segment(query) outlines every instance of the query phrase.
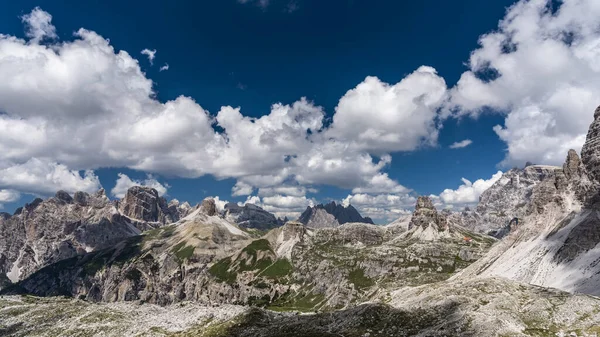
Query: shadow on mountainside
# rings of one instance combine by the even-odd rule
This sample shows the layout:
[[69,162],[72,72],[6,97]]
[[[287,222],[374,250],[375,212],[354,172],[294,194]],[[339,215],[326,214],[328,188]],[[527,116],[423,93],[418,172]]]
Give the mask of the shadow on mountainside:
[[[27,278],[0,291],[0,295],[29,294],[43,297],[50,296],[66,296],[71,297],[78,292],[75,288],[89,285],[81,284],[85,282],[86,276],[93,276],[99,271],[105,268],[109,268],[113,265],[122,265],[129,260],[140,255],[144,236],[135,236],[126,239],[112,247],[62,260],[41,269]],[[102,296],[98,288],[91,287],[90,291],[86,299],[93,301],[102,301]],[[76,282],[79,278],[80,282]]]
[[[338,337],[360,337],[365,336],[376,337],[413,336],[428,330],[435,331],[434,335],[447,336],[459,334],[463,336],[475,335],[468,332],[468,322],[461,320],[462,315],[458,314],[459,302],[449,301],[442,306],[432,307],[427,310],[421,309],[406,311],[383,304],[366,304],[346,310],[310,315],[285,315],[277,314],[260,309],[254,308],[234,321],[213,327],[214,336],[225,337]],[[188,331],[180,336],[189,336]]]

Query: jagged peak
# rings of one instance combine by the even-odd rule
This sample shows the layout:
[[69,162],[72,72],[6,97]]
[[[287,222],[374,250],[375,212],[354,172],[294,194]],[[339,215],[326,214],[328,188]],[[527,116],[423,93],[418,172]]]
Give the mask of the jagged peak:
[[73,201],[73,199],[69,193],[63,190],[60,190],[56,192],[55,197],[58,200],[68,203],[72,203]]
[[217,214],[217,210],[215,200],[212,198],[207,198],[202,201],[200,208],[202,212],[209,216],[213,216]]
[[415,210],[418,210],[423,208],[430,209],[437,211],[430,197],[428,196],[419,196],[417,199],[416,205],[415,206]]

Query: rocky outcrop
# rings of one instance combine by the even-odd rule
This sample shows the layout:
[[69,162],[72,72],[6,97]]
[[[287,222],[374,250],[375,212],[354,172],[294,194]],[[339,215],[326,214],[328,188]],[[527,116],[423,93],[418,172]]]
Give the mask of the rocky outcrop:
[[13,282],[26,277],[39,268],[66,258],[89,251],[106,247],[133,235],[137,235],[139,230],[130,225],[118,212],[102,190],[93,196],[82,192],[76,193],[76,198],[72,198],[69,194],[63,191],[59,191],[56,196],[45,201],[38,199],[22,208],[13,216],[0,218],[0,273],[7,275]]
[[44,200],[39,198],[19,209],[12,216],[7,214],[0,216],[0,273],[15,282],[28,276],[39,268],[76,255],[109,247],[129,237],[137,235],[142,231],[160,227],[188,213],[190,209],[188,204],[180,205],[176,203],[167,205],[163,198],[159,198],[156,190],[140,187],[132,187],[121,202],[114,202],[109,200],[103,189],[94,194],[83,192],[77,192],[72,196],[64,191],[58,191],[54,197]]
[[310,227],[318,228],[335,227],[349,222],[374,224],[371,218],[365,217],[363,218],[357,210],[351,205],[345,206],[332,202],[325,205],[321,204],[311,207],[309,206],[301,215],[298,220],[300,222]]
[[182,211],[178,208],[168,204],[165,198],[160,197],[157,191],[152,188],[140,186],[134,186],[127,191],[125,197],[117,203],[120,213],[137,222],[155,223],[159,223],[163,224],[177,222],[182,216]]
[[213,216],[217,214],[217,210],[215,202],[215,200],[211,198],[209,198],[202,201],[200,208],[203,213],[209,216]]
[[333,214],[328,213],[325,209],[321,207],[316,206],[314,207],[308,207],[301,215],[297,221],[309,227],[314,228],[323,228],[336,227],[340,225]]
[[281,220],[280,222],[272,213],[268,212],[256,205],[248,203],[243,206],[240,206],[234,203],[226,203],[225,208],[224,217],[230,221],[235,223],[241,227],[246,228],[251,228],[263,230],[273,229],[283,224]]
[[208,306],[191,302],[161,307],[136,303],[97,303],[60,297],[44,298],[13,296],[0,297],[0,322],[0,334],[9,336],[44,335],[49,331],[60,331],[63,336],[77,335],[84,331],[91,331],[98,336],[114,337],[127,336],[150,336],[160,334],[184,336],[272,337],[323,336],[381,337],[408,336],[578,336],[596,336],[600,319],[600,300],[590,296],[570,294],[552,289],[544,289],[499,278],[474,279],[462,281],[437,283],[416,287],[409,287],[377,295],[367,303],[343,310],[319,313],[295,314],[234,305]]
[[590,126],[587,134],[586,141],[582,148],[581,155],[582,159],[588,174],[591,179],[597,182],[600,182],[600,106],[595,111],[594,116],[594,120]]
[[557,168],[531,188],[521,207],[516,209],[507,208],[505,212],[520,212],[519,225],[509,231],[507,236],[484,257],[466,270],[458,277],[487,276],[500,276],[523,282],[570,291],[599,295],[600,273],[600,222],[598,198],[597,166],[600,149],[598,145],[599,118],[600,110],[596,110],[595,120],[591,125],[581,158],[572,150],[567,154],[565,163],[561,168]]
[[[374,293],[399,286],[421,284],[440,281],[468,265],[485,253],[493,241],[465,231],[458,240],[453,237],[443,242],[411,240],[397,236],[386,227],[362,223],[349,223],[333,228],[314,229],[297,222],[290,222],[269,232],[261,238],[252,238],[250,234],[218,215],[209,215],[210,207],[200,207],[177,223],[153,230],[101,251],[93,252],[47,266],[19,284],[19,288],[38,295],[68,294],[94,301],[124,301],[137,300],[164,305],[189,299],[204,304],[233,304],[270,305],[284,308],[325,309],[349,307],[354,303],[368,300]],[[473,236],[473,242],[463,242],[462,235]]]

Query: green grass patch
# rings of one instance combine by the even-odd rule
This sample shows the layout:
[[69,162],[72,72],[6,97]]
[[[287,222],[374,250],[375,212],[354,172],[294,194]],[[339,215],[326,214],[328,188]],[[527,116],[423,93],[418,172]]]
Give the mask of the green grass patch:
[[272,249],[268,240],[264,239],[260,239],[254,241],[244,248],[243,252],[249,253],[248,254],[256,256],[256,252],[261,251],[271,251],[272,253]]
[[269,310],[281,312],[291,311],[310,312],[314,312],[320,305],[324,301],[325,297],[323,294],[317,293],[304,293],[294,297],[285,296],[279,299],[266,308],[270,309]]
[[230,283],[230,284],[235,282],[237,278],[237,273],[228,271],[231,265],[231,258],[227,257],[219,261],[212,265],[209,269],[209,273],[222,282]]
[[356,288],[360,289],[370,287],[374,285],[375,284],[373,280],[365,275],[363,269],[359,268],[350,271],[348,278],[349,281],[354,284]]
[[260,276],[264,276],[268,278],[277,278],[284,277],[290,275],[293,270],[293,266],[291,264],[288,260],[284,258],[285,259],[279,259],[265,269],[261,272]]
[[191,246],[192,245],[187,246],[185,241],[179,243],[172,248],[172,252],[174,253],[176,258],[180,264],[191,257],[194,253],[195,247]]

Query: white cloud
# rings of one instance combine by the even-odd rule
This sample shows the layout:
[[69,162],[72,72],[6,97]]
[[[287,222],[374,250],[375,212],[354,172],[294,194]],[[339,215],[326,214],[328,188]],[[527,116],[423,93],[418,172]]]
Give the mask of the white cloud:
[[468,205],[473,205],[479,202],[480,195],[502,177],[502,171],[499,171],[490,178],[486,180],[482,179],[479,179],[472,183],[472,182],[462,177],[463,184],[459,186],[456,190],[446,189],[439,195],[440,200],[447,205],[459,205],[463,206]]
[[170,64],[166,63],[164,65],[160,67],[159,71],[161,72],[164,71],[169,70],[169,65]]
[[416,198],[414,196],[407,194],[384,194],[374,195],[361,193],[349,195],[341,201],[344,206],[353,205],[360,212],[362,216],[368,216],[374,219],[386,221],[392,221],[403,215],[410,213],[409,209],[413,208],[416,202]]
[[22,21],[26,24],[26,36],[30,38],[33,43],[37,43],[44,39],[44,38],[53,39],[57,38],[55,26],[51,25],[52,16],[48,13],[42,10],[38,6],[32,10],[32,12],[21,17]]
[[111,193],[114,196],[118,198],[123,198],[129,188],[136,186],[140,186],[149,187],[155,189],[158,193],[160,197],[167,193],[169,186],[168,184],[162,184],[149,174],[146,179],[142,180],[133,180],[126,175],[122,173],[118,173],[118,178],[114,187],[112,188]]
[[[283,185],[283,186],[268,187],[260,188],[257,194],[262,197],[268,197],[276,195],[287,195],[295,197],[300,197],[305,196],[308,190],[302,186],[287,186]],[[314,193],[316,192],[311,192]]]
[[[141,54],[146,55],[151,65],[153,65],[153,62],[155,58],[156,52],[157,52],[156,49],[152,50],[146,48],[141,51]],[[168,66],[167,64],[167,68],[168,70]],[[162,71],[162,66],[161,69]]]
[[446,85],[444,79],[438,76],[434,68],[422,66],[396,84],[392,85],[382,82],[377,77],[368,77],[354,89],[348,91],[340,100],[333,118],[332,128],[328,131],[329,135],[345,141],[358,149],[382,153],[390,151],[410,151],[424,145],[433,145],[437,143],[438,131],[436,124],[437,110],[443,101],[446,91]]
[[0,209],[4,208],[3,207],[3,203],[8,203],[16,201],[20,198],[20,193],[14,190],[6,189],[0,189]]
[[[519,2],[511,7],[499,25],[499,29],[480,38],[480,48],[472,52],[469,62],[469,70],[462,75],[456,87],[452,89],[449,109],[457,114],[477,116],[486,107],[507,113],[504,126],[497,126],[493,129],[509,147],[503,165],[520,165],[528,161],[547,164],[561,164],[569,148],[580,150],[585,138],[586,131],[593,118],[593,112],[598,104],[597,94],[600,90],[600,32],[597,21],[600,16],[600,2],[592,0],[564,1],[535,0]],[[550,10],[553,5],[557,11]]]
[[[240,107],[223,106],[214,116],[191,98],[182,96],[166,102],[157,101],[151,80],[142,72],[138,61],[125,51],[116,51],[107,40],[94,32],[80,28],[72,41],[62,41],[43,46],[33,37],[28,41],[0,34],[0,108],[0,116],[0,168],[15,171],[34,158],[48,166],[54,165],[68,172],[109,167],[124,167],[151,173],[190,178],[212,175],[218,179],[233,178],[237,180],[233,195],[252,195],[257,188],[261,197],[305,197],[307,186],[330,185],[350,189],[355,193],[405,193],[407,189],[382,171],[391,163],[390,151],[411,151],[422,145],[433,145],[437,138],[437,108],[446,91],[445,82],[429,67],[422,67],[395,85],[383,83],[375,78],[368,78],[341,98],[330,126],[324,128],[325,114],[322,108],[303,98],[290,104],[275,103],[261,118],[244,116]],[[0,187],[30,193],[47,193],[78,186],[72,183],[65,187],[58,183],[25,186],[7,179]],[[82,189],[100,187],[92,171],[78,179],[87,183]],[[367,129],[355,133],[358,119],[365,120],[362,114],[369,114]],[[297,186],[295,190],[276,190],[282,186]],[[143,53],[153,60],[155,51],[149,50]],[[45,182],[45,175],[35,181]]]
[[470,139],[466,139],[458,142],[453,143],[448,147],[452,149],[457,149],[464,148],[472,144],[472,142]]
[[222,200],[217,196],[211,198],[215,201],[216,208],[218,212],[223,212],[225,208],[225,205],[229,202],[226,200]]
[[252,185],[244,183],[245,182],[239,181],[232,187],[232,196],[240,196],[249,195],[253,193],[254,189]]
[[5,189],[9,189],[25,193],[39,195],[51,195],[60,189],[72,193],[78,191],[82,191],[92,193],[100,189],[101,185],[98,178],[93,171],[85,171],[82,176],[78,171],[68,169],[65,165],[49,162],[35,158],[34,157],[22,164],[3,165],[0,160],[0,188]]
[[310,199],[303,196],[272,195],[272,196],[262,198],[258,196],[249,196],[245,202],[237,203],[241,206],[247,203],[256,205],[280,218],[288,217],[290,219],[297,219],[301,213],[309,206],[313,206],[317,203],[314,199]]

